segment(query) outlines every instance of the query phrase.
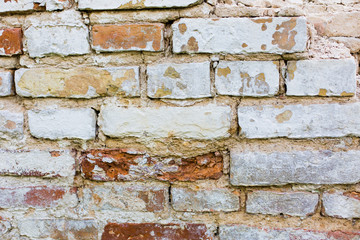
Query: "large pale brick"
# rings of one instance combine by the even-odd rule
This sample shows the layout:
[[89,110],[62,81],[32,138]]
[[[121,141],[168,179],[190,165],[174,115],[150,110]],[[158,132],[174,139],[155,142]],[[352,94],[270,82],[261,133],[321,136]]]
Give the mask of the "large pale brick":
[[5,71],[0,70],[0,97],[2,96],[6,96],[13,95],[13,75],[12,71]]
[[319,199],[319,195],[305,192],[281,192],[259,191],[255,191],[248,193],[246,203],[246,212],[256,214],[263,214],[278,215],[283,214],[293,216],[298,216],[303,217],[311,215],[315,212]]
[[161,1],[149,0],[120,0],[122,1],[114,0],[103,1],[91,0],[79,0],[79,9],[92,10],[104,10],[127,9],[134,9],[157,8],[165,8],[182,7],[186,7],[194,5],[203,1],[201,0],[184,0],[180,1],[176,0],[165,0]]
[[55,97],[78,98],[90,98],[102,96],[113,96],[117,95],[132,96],[140,96],[139,83],[139,67],[117,67],[115,68],[106,68],[102,69],[98,68],[78,68],[67,70],[53,68],[33,69],[20,69],[15,72],[15,77],[16,91],[18,95],[26,97]]
[[72,5],[72,1],[70,0],[47,0],[43,1],[35,0],[5,0],[0,2],[0,13],[3,12],[19,12],[28,11],[41,10],[45,9],[49,11],[60,10],[70,7]]
[[[8,28],[4,29],[0,29],[0,56],[4,55],[6,56],[10,56],[20,54],[22,53],[22,32],[21,28]],[[1,2],[0,4],[0,10],[1,8]]]
[[230,107],[217,106],[211,105],[207,106],[185,107],[187,108],[177,107],[143,108],[137,108],[133,107],[127,108],[119,107],[109,104],[102,107],[99,121],[99,125],[104,134],[111,137],[142,137],[161,138],[170,137],[196,139],[217,139],[229,137],[231,113]]
[[129,211],[152,212],[161,212],[168,208],[168,186],[160,184],[156,186],[135,184],[133,183],[127,184],[113,184],[110,186],[96,186],[83,188],[83,202],[85,209],[99,211]]
[[96,221],[92,219],[75,220],[67,219],[26,219],[19,222],[19,228],[20,234],[29,237],[33,239],[65,239],[88,240],[98,240],[98,227]]
[[180,64],[168,63],[148,66],[147,71],[148,79],[147,88],[149,97],[154,98],[169,98],[178,99],[211,97],[210,88],[211,85],[210,80],[210,62],[203,62],[201,63],[184,63]]
[[89,140],[95,138],[96,128],[96,114],[94,110],[90,109],[78,109],[66,109],[44,110],[32,110],[28,111],[29,128],[32,135],[37,138],[44,138],[54,140],[67,138],[68,139],[80,139]]
[[276,53],[278,54],[292,52],[302,52],[306,50],[307,35],[306,22],[305,18],[234,18],[212,19],[191,18],[187,19],[181,19],[173,25],[173,47],[175,53],[187,52],[190,53],[229,53],[233,54],[256,53]]
[[356,192],[349,192],[332,191],[324,193],[322,198],[323,208],[323,212],[328,216],[336,217],[341,218],[346,218],[350,219],[355,218],[360,218],[360,193]]
[[3,137],[7,136],[14,137],[19,137],[23,135],[24,118],[23,113],[17,112],[13,112],[6,110],[0,110],[0,138]]
[[252,186],[283,185],[291,183],[304,184],[354,184],[360,182],[360,178],[359,174],[360,168],[359,151],[336,152],[328,151],[310,151],[274,152],[270,153],[260,152],[245,152],[240,150],[232,149],[230,154],[231,156],[231,165],[230,169],[231,181],[232,185]]
[[90,52],[90,46],[88,40],[88,30],[86,26],[82,26],[60,25],[56,26],[52,26],[48,25],[40,26],[31,26],[23,32],[26,39],[26,43],[28,54],[29,52],[30,57],[42,57],[47,55],[54,54],[65,56],[72,55],[81,55],[86,54]]
[[60,177],[62,178],[67,177],[72,178],[75,174],[75,160],[69,151],[43,151],[39,150],[21,151],[12,151],[0,150],[0,175],[28,176],[34,176],[46,178],[55,178]]
[[238,108],[238,122],[241,128],[241,135],[248,138],[270,138],[277,137],[300,138],[332,137],[355,136],[360,136],[360,118],[356,117],[360,114],[360,103],[350,103],[348,104],[331,104],[295,105],[277,105],[273,106],[269,105],[259,106],[246,106]]
[[14,186],[16,187],[0,188],[0,208],[35,208],[40,209],[62,207],[74,207],[77,205],[78,201],[75,189],[70,188],[58,187],[48,187],[44,186],[34,187],[18,187]]
[[113,25],[96,25],[92,27],[92,46],[96,51],[101,52],[135,51],[159,51],[163,50],[164,46],[163,32],[164,32],[164,24],[148,24],[144,23],[142,24],[135,24]]
[[196,156],[191,158],[157,157],[149,156],[148,154],[125,149],[96,149],[82,152],[80,158],[82,175],[87,179],[99,181],[128,181],[154,179],[165,181],[193,181],[205,179],[218,179],[222,176],[223,166],[223,158],[221,154],[217,152]]
[[296,239],[303,240],[346,240],[356,240],[360,239],[360,232],[345,232],[340,230],[338,231],[322,231],[299,229],[288,228],[278,229],[280,228],[275,229],[264,227],[256,227],[241,225],[221,225],[220,228],[220,240],[261,240],[265,239],[288,240]]
[[356,64],[354,59],[343,59],[339,60],[329,59],[324,60],[314,60],[292,61],[288,62],[286,83],[287,89],[286,95],[299,96],[351,96],[355,94],[356,88]]
[[244,96],[253,96],[257,97],[262,96],[274,96],[279,90],[279,75],[278,62],[264,61],[220,61],[216,69],[215,78],[215,86],[218,94],[221,95]]
[[228,189],[222,189],[196,190],[192,190],[188,188],[178,187],[172,187],[171,190],[172,206],[175,211],[198,212],[206,212],[219,211],[228,212],[235,211],[239,210],[240,206],[240,201],[239,196],[233,193]]
[[105,227],[102,236],[102,240],[117,240],[140,239],[149,239],[147,240],[163,239],[176,240],[174,239],[201,240],[214,240],[214,233],[204,224],[175,224],[141,223],[108,223]]
[[324,35],[332,37],[344,36],[351,37],[360,37],[360,30],[358,26],[360,25],[360,13],[359,11],[356,11],[352,12],[342,12],[332,13],[331,15],[327,16],[327,18],[323,26],[324,30]]

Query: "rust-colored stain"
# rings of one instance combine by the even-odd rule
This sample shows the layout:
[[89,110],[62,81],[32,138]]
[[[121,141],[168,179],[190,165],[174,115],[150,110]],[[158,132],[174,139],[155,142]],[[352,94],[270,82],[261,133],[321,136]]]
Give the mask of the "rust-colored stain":
[[274,108],[279,109],[285,108],[284,107],[284,105],[274,105]]
[[0,29],[0,33],[2,30],[2,34],[0,36],[0,50],[4,51],[6,55],[10,55],[21,54],[22,52],[22,32],[21,28],[10,28],[6,29]]
[[174,68],[170,66],[170,67],[167,68],[163,76],[166,77],[168,77],[174,79],[179,79],[181,77],[180,73],[179,73],[174,69],[176,68]]
[[5,126],[5,128],[12,130],[16,128],[16,123],[10,120],[7,120]]
[[[296,26],[297,24],[297,20],[296,18],[292,18],[288,21],[284,21],[281,25],[277,25],[276,30],[278,30],[273,35],[273,37],[272,44],[276,45],[280,48],[286,50],[291,50],[295,45],[296,44],[295,39],[297,32],[293,30]],[[283,29],[282,30],[282,31],[279,30]]]
[[258,94],[264,94],[269,92],[269,85],[266,81],[265,75],[264,73],[260,73],[253,77],[248,74],[249,73],[244,72],[240,72],[241,84],[239,91],[240,94],[244,94],[244,93],[246,89],[250,89]]
[[118,89],[122,89],[122,83],[127,80],[132,81],[136,81],[136,72],[132,69],[124,70],[123,76],[114,80],[110,72],[104,69],[92,68],[79,68],[67,70],[60,70],[53,68],[46,69],[31,69],[25,72],[18,83],[18,87],[27,92],[33,95],[49,95],[57,97],[82,96],[86,95],[89,91],[89,87],[92,87],[99,96],[112,95],[118,92],[121,93]]
[[155,95],[154,93],[154,97],[159,98],[167,96],[172,94],[172,90],[168,88],[167,89],[163,83],[162,86],[156,90]]
[[188,224],[184,225],[174,224],[163,224],[165,225],[154,223],[108,223],[105,227],[102,236],[102,240],[147,240],[168,239],[175,240],[179,239],[194,240],[200,239],[205,240],[213,240],[213,238],[207,234],[207,228],[205,224]]
[[61,152],[57,151],[50,151],[51,156],[53,157],[57,157],[61,156]]
[[1,76],[0,79],[0,87],[3,83],[3,80]]
[[290,81],[294,79],[296,70],[297,70],[297,67],[296,62],[289,62],[287,68],[287,72],[288,80]]
[[341,94],[341,96],[347,97],[351,97],[354,96],[354,93],[350,93],[350,92],[343,91]]
[[244,43],[242,45],[243,49],[244,48],[248,47],[248,44]]
[[185,23],[180,23],[182,24],[179,24],[178,28],[179,26],[179,29],[180,33],[183,34],[187,31],[187,27]]
[[138,196],[144,201],[146,206],[146,210],[150,212],[159,212],[164,210],[165,196],[165,191],[163,190],[152,190],[148,191],[139,191]]
[[182,51],[186,51],[197,52],[199,49],[198,43],[195,37],[190,37],[187,43],[187,45],[183,45],[181,48]]
[[[146,160],[144,164],[147,168],[156,166],[160,163],[161,168],[158,173],[154,173],[152,176],[148,176],[148,178],[153,178],[164,181],[194,181],[204,179],[218,179],[222,176],[223,170],[223,158],[221,154],[216,152],[189,158],[177,159],[180,161],[171,161],[167,164],[164,164],[162,158],[150,157],[143,154],[132,154],[120,149],[99,149],[82,152],[80,159],[82,172],[85,178],[94,180],[115,181],[123,181],[122,175],[130,175],[129,171],[132,165],[141,167],[138,162],[143,162],[144,158]],[[95,165],[104,171],[105,176],[98,176],[94,173]],[[176,171],[167,171],[166,169],[171,166],[176,167]]]
[[46,6],[42,5],[44,6],[41,6],[41,3],[35,3],[34,1],[33,6],[33,10],[40,11],[45,11],[46,10]]
[[325,89],[320,89],[318,95],[321,96],[326,96],[327,94],[327,90]]
[[31,188],[25,195],[25,203],[28,205],[36,207],[48,207],[52,206],[54,202],[60,199],[64,196],[65,192],[65,190],[60,188],[40,187],[36,187],[38,188]]
[[350,198],[356,199],[360,201],[360,192],[347,192],[342,195],[349,197]]
[[273,19],[274,18],[263,18],[259,19],[251,19],[252,22],[253,20],[253,22],[262,24],[267,23],[272,23]]
[[13,2],[11,1],[18,2],[18,0],[4,0],[5,4],[7,2]]
[[146,7],[145,4],[145,0],[141,0],[135,1],[135,4],[134,1],[130,0],[127,1],[129,2],[120,5],[118,8],[119,9],[140,9]]
[[265,23],[264,23],[261,28],[263,30],[261,31],[266,31],[267,29],[267,27]]
[[266,50],[267,49],[267,45],[266,44],[262,44],[261,47],[262,50]]
[[217,71],[217,76],[221,77],[224,76],[222,77],[226,77],[231,73],[231,69],[228,67],[224,68],[218,68]]
[[[102,49],[110,49],[125,50],[140,49],[158,51],[162,50],[162,38],[164,26],[161,24],[129,24],[125,25],[109,25],[103,26],[99,25],[93,26],[92,32],[93,38],[93,47],[99,47]],[[151,43],[152,49],[147,49],[149,44]]]
[[[86,151],[82,152],[80,159],[81,161],[81,169],[86,179],[93,179],[93,171],[96,166],[104,170],[107,178],[103,180],[121,180],[121,175],[129,175],[130,165],[137,165],[136,158],[141,158],[145,155],[137,154],[130,154],[125,152],[121,150],[103,149],[95,150]],[[106,159],[112,159],[112,162],[104,161]]]
[[292,111],[288,110],[287,110],[282,113],[276,116],[276,119],[278,123],[283,123],[290,120],[293,114]]

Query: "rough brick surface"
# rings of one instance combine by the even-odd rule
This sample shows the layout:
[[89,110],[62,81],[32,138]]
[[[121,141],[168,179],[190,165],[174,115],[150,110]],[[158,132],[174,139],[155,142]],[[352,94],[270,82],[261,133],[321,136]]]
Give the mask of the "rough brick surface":
[[31,58],[32,57],[41,57],[52,54],[56,54],[64,56],[73,55],[81,55],[86,54],[90,52],[90,48],[88,40],[88,29],[84,26],[59,25],[57,26],[32,26],[24,31],[24,35],[26,39],[27,50]]
[[8,136],[13,137],[19,137],[23,135],[24,118],[23,113],[14,112],[6,110],[0,110],[0,138]]
[[123,108],[108,104],[102,108],[99,120],[99,124],[104,134],[110,137],[145,137],[159,138],[170,137],[196,139],[215,139],[224,138],[229,136],[230,122],[230,107],[217,106],[189,107],[185,108],[175,107],[147,108]]
[[156,8],[164,8],[181,7],[185,7],[189,6],[194,5],[201,2],[201,0],[185,0],[181,1],[173,0],[158,1],[150,0],[142,0],[138,1],[128,0],[122,1],[120,2],[116,0],[110,0],[106,2],[101,2],[94,0],[79,0],[79,9],[103,10],[128,9],[133,9]]
[[163,36],[164,26],[163,24],[127,24],[123,25],[97,25],[93,26],[92,31],[92,36],[93,40],[92,45],[94,50],[101,52],[133,51],[159,51],[163,50],[164,44]]
[[197,18],[195,19],[181,19],[173,25],[173,29],[174,33],[173,38],[174,52],[179,53],[183,52],[194,53],[227,53],[236,54],[261,52],[268,53],[273,53],[300,52],[305,51],[307,37],[306,22],[305,18],[235,18],[213,19],[203,19]]
[[121,181],[125,180],[129,181],[133,180],[154,179],[165,181],[194,181],[204,179],[217,179],[222,176],[223,166],[223,156],[219,153],[210,153],[189,158],[179,158],[169,157],[165,158],[149,156],[148,154],[124,149],[96,149],[82,152],[80,159],[81,161],[81,170],[84,177],[88,179],[99,181]]
[[60,10],[71,6],[73,1],[69,0],[47,0],[43,1],[29,0],[15,0],[17,1],[9,0],[5,0],[1,2],[0,3],[0,13],[3,12],[19,12],[28,11],[41,10],[45,9],[49,11]]
[[[4,29],[0,28],[0,56],[8,56],[20,54],[22,53],[22,32],[21,28],[6,28]],[[1,10],[1,6],[0,4],[0,8]]]
[[326,231],[320,231],[300,229],[289,228],[279,229],[275,229],[263,227],[254,227],[242,225],[224,225],[220,227],[220,240],[233,240],[262,239],[273,239],[282,240],[299,239],[304,240],[308,239],[317,240],[323,240],[327,239],[332,240],[345,240],[343,239],[355,240],[359,239],[360,233],[358,232]]
[[288,62],[287,71],[287,78],[286,82],[287,90],[286,94],[294,96],[351,96],[355,94],[356,88],[356,64],[354,59],[331,60],[325,59],[327,60],[314,60],[292,61]]
[[22,187],[0,188],[0,208],[35,208],[39,209],[50,208],[54,208],[59,206],[72,208],[76,206],[77,202],[76,190],[74,189],[59,187],[52,187],[41,186],[37,187]]
[[139,67],[118,67],[116,68],[108,68],[104,69],[98,68],[78,68],[67,70],[60,70],[55,68],[33,69],[20,69],[15,72],[16,91],[18,95],[26,97],[55,97],[78,98],[90,98],[102,96],[112,96],[116,95],[133,96],[139,96],[140,92],[139,87]]
[[218,94],[221,95],[244,96],[273,96],[279,91],[279,75],[278,62],[254,61],[243,61],[239,62],[235,61],[221,61],[216,68],[215,79],[215,86]]
[[280,105],[270,106],[271,105],[261,106],[247,106],[238,108],[238,121],[241,128],[241,135],[250,138],[270,138],[277,137],[300,138],[331,137],[340,137],[352,135],[355,136],[360,136],[360,120],[357,116],[360,111],[360,103],[351,103],[349,104],[324,104],[302,105],[288,105],[284,106]]
[[37,138],[43,138],[50,139],[54,140],[67,138],[68,139],[80,139],[89,140],[95,138],[96,124],[96,115],[94,110],[90,109],[57,109],[55,110],[34,110],[28,111],[29,124],[29,128],[32,135]]
[[202,224],[168,224],[146,223],[110,223],[105,226],[104,231],[102,235],[102,240],[120,240],[135,239],[140,236],[144,239],[154,240],[159,239],[189,239],[206,240],[210,240],[214,239],[213,233],[207,229],[206,225]]
[[152,212],[162,212],[167,208],[168,200],[168,187],[165,185],[159,185],[155,186],[135,184],[113,184],[110,186],[99,186],[89,187],[83,190],[84,197],[83,202],[86,210],[107,211],[129,211]]
[[19,227],[21,235],[23,235],[35,239],[47,238],[50,239],[68,239],[91,240],[98,240],[98,227],[96,221],[91,219],[78,220],[64,219],[27,219],[20,222]]
[[360,31],[358,27],[356,27],[360,25],[360,12],[356,11],[354,12],[340,12],[333,14],[331,14],[330,18],[326,20],[323,27],[324,29],[324,35],[329,36],[335,37],[339,36],[356,37],[360,37]]
[[175,99],[198,98],[209,97],[211,96],[210,89],[211,84],[210,81],[210,62],[204,62],[202,63],[190,63],[174,64],[170,63],[148,66],[147,70],[148,78],[148,82],[147,86],[148,92],[148,96],[152,98],[170,98]]
[[282,214],[293,216],[297,216],[304,217],[309,215],[314,214],[317,204],[318,206],[319,196],[315,194],[303,192],[282,192],[259,191],[256,191],[248,193],[246,203],[246,212],[256,214],[258,213],[263,214],[277,215]]
[[231,183],[234,185],[253,186],[260,185],[284,185],[289,183],[306,184],[352,184],[360,181],[359,171],[360,171],[359,151],[333,152],[328,150],[322,151],[309,151],[273,152],[269,153],[259,152],[246,152],[235,149],[231,150]]
[[75,174],[75,159],[69,151],[43,151],[39,150],[21,151],[10,151],[0,150],[0,175],[28,176],[33,176],[46,178],[69,177],[73,177]]
[[13,95],[13,75],[12,71],[8,71],[0,70],[0,97],[5,96]]
[[345,218],[351,219],[352,218],[360,218],[360,193],[356,192],[347,192],[333,191],[331,192],[325,192],[322,197],[323,209],[324,214],[332,217]]
[[171,190],[172,203],[172,207],[177,211],[196,212],[204,212],[221,211],[228,212],[235,211],[239,210],[240,206],[240,201],[239,196],[233,193],[228,189],[221,189],[199,190],[192,190],[187,188],[177,187],[172,187]]

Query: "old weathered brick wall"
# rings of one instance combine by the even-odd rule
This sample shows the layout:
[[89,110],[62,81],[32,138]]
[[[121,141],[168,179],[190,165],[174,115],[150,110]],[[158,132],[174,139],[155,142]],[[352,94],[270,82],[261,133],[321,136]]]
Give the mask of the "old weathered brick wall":
[[360,0],[57,0],[0,0],[0,239],[118,239],[257,240],[267,239],[360,240],[360,105],[358,81],[360,48]]

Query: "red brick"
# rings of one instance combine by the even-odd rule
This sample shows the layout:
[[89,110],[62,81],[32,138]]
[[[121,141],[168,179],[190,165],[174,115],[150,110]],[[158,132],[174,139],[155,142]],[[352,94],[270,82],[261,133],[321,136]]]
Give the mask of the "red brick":
[[0,55],[4,55],[9,56],[19,54],[23,53],[22,52],[22,32],[21,28],[9,28],[5,29],[0,29]]
[[[194,181],[204,179],[218,179],[222,176],[223,164],[223,158],[221,154],[216,152],[202,155],[190,158],[167,158],[151,157],[146,154],[125,149],[96,149],[82,152],[80,159],[83,176],[88,179],[102,181],[118,181],[129,180],[148,179],[150,178],[165,181]],[[104,171],[97,171],[101,169]]]
[[164,225],[153,223],[124,223],[120,224],[114,223],[110,223],[105,226],[104,231],[102,235],[102,240],[127,240],[131,239],[142,240],[149,240],[162,239],[177,240],[181,239],[188,240],[207,240],[214,239],[213,234],[207,229],[206,225],[202,224],[188,224],[184,225],[174,224],[168,224]]
[[93,44],[93,48],[98,51],[159,51],[163,50],[163,36],[164,24],[126,24],[124,25],[97,25],[93,26],[92,30]]

